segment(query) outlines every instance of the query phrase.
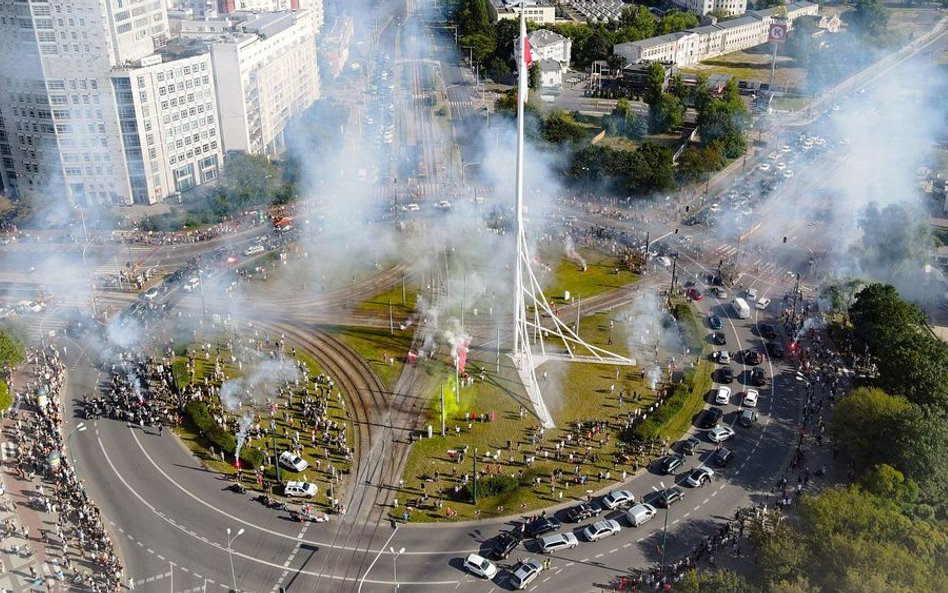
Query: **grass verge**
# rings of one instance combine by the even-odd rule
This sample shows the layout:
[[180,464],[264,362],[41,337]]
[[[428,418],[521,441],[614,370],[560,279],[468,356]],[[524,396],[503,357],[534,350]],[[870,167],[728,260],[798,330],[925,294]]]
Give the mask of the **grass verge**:
[[8,409],[13,403],[13,398],[10,392],[8,383],[4,380],[0,380],[0,411]]

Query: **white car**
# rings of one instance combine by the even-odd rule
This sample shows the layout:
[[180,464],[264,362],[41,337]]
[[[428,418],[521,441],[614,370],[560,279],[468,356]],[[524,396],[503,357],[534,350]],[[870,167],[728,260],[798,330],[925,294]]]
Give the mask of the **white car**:
[[153,288],[144,293],[144,298],[150,301],[155,299],[158,296],[159,292],[157,288]]
[[579,542],[575,535],[571,532],[566,532],[546,536],[540,539],[540,549],[543,554],[551,554],[563,549],[571,549],[577,547]]
[[700,487],[712,480],[714,475],[714,471],[706,466],[700,466],[702,467],[695,468],[689,475],[686,480],[687,484],[692,487]]
[[708,431],[708,437],[711,442],[720,443],[725,441],[731,438],[735,435],[735,431],[731,428],[726,426],[718,426]]
[[468,555],[463,564],[465,569],[476,576],[490,580],[497,574],[498,570],[497,566],[493,562],[474,553]]
[[723,350],[718,352],[717,361],[721,364],[728,365],[731,361],[731,359],[729,351]]
[[771,303],[771,299],[767,298],[762,298],[757,301],[756,305],[755,305],[757,309],[761,310],[765,310],[770,303]]
[[[28,311],[37,313],[43,311],[43,305],[34,301],[23,300],[18,302],[14,305],[14,309],[20,311]],[[156,295],[157,297],[157,290]]]
[[793,178],[794,174],[792,170],[788,169],[782,173],[784,178],[788,179]]
[[730,402],[731,394],[732,393],[730,388],[726,386],[719,386],[717,389],[714,400],[716,404],[722,405],[726,405]]
[[758,295],[757,290],[753,288],[749,288],[746,292],[746,300],[751,301],[753,301],[752,302],[756,300]]
[[316,484],[302,481],[288,481],[284,488],[284,495],[291,497],[304,497],[306,498],[315,496],[318,490]]
[[756,407],[758,403],[759,395],[758,391],[754,389],[747,389],[744,396],[742,401],[742,405],[746,407]]
[[284,451],[279,456],[279,462],[281,466],[299,472],[308,468],[308,462],[291,451]]
[[519,590],[523,590],[538,576],[542,569],[542,565],[535,559],[527,559],[521,563],[511,575],[511,580],[514,587]]
[[183,287],[185,291],[190,292],[194,290],[200,283],[200,277],[192,277],[185,283]]
[[265,252],[265,246],[257,244],[259,245],[254,245],[245,250],[244,254],[249,257],[255,255]]
[[401,207],[402,211],[409,212],[415,212],[420,211],[420,206],[416,203],[410,203],[403,206]]
[[622,528],[616,520],[606,520],[597,522],[586,527],[583,531],[584,537],[590,542],[598,541],[598,540],[618,533]]
[[635,497],[629,490],[614,490],[605,495],[602,500],[604,506],[609,510],[613,510],[627,503],[634,503]]
[[643,503],[634,506],[627,511],[626,512],[626,518],[632,526],[637,527],[652,519],[657,512],[656,508],[649,504]]
[[779,162],[775,165],[777,169],[782,171],[783,170],[786,168],[786,164],[783,162]]
[[765,172],[770,170],[771,168],[771,164],[769,163],[763,163],[758,166],[759,171],[760,170]]
[[450,209],[452,206],[451,202],[446,200],[439,200],[435,205],[436,208],[444,210]]

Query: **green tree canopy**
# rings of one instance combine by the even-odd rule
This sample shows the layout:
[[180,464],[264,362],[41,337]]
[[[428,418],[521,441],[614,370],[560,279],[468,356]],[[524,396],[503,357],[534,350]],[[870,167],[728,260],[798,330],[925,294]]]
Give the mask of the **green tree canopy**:
[[546,141],[553,144],[561,144],[579,141],[586,136],[585,129],[579,124],[575,120],[572,115],[563,110],[554,110],[544,121],[541,127],[541,137]]
[[689,11],[683,12],[677,9],[670,9],[660,21],[657,33],[660,35],[672,33],[698,27],[700,23],[699,17],[694,13]]
[[654,133],[663,133],[678,129],[683,123],[685,111],[685,107],[679,99],[670,93],[663,93],[657,103],[650,106],[649,113],[649,129]]
[[891,441],[894,437],[898,419],[910,410],[911,404],[904,397],[890,395],[879,389],[857,388],[837,402],[834,411],[831,426],[832,433],[839,443],[846,448],[852,456],[858,471],[889,460]]
[[644,95],[644,100],[648,105],[653,106],[659,102],[665,89],[665,70],[663,65],[658,62],[651,62],[648,67]]
[[25,327],[20,323],[8,320],[4,320],[0,322],[0,368],[12,368],[22,363],[25,359],[27,345],[29,341],[28,333]]
[[948,434],[948,413],[945,409],[934,406],[914,406],[907,414],[903,414],[897,422],[892,447],[892,462],[918,483],[922,500],[937,505],[941,505],[941,516],[948,516]]

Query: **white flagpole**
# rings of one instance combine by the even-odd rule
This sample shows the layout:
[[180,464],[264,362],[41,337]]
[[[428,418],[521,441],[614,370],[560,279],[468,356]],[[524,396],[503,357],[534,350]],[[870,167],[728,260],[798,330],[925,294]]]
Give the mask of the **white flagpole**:
[[[513,352],[515,356],[519,355],[521,337],[526,341],[527,336],[520,335],[524,307],[523,288],[523,273],[522,269],[524,256],[525,234],[523,226],[523,185],[524,163],[524,105],[527,97],[528,81],[528,75],[526,67],[526,31],[524,7],[521,2],[520,9],[520,34],[519,38],[520,48],[518,63],[517,128],[516,199],[516,234],[517,256],[514,304],[515,308],[514,327],[514,341]],[[524,347],[529,347],[525,342]]]

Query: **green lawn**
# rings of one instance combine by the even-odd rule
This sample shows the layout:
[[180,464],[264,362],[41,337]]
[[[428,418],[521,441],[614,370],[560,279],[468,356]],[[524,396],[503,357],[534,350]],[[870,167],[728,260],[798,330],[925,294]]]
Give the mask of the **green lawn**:
[[13,402],[13,397],[9,391],[9,387],[6,381],[0,379],[0,411],[8,409]]
[[412,341],[413,329],[401,330],[396,327],[394,335],[384,329],[342,327],[344,326],[330,326],[325,329],[342,340],[351,347],[366,361],[382,382],[384,387],[389,391],[393,390],[404,365],[406,356]]
[[[586,262],[585,270],[577,262],[564,257],[563,245],[544,244],[540,249],[537,256],[539,261],[550,266],[549,271],[544,272],[535,268],[538,277],[548,301],[559,305],[564,303],[563,297],[566,291],[570,292],[572,298],[583,297],[587,298],[611,289],[620,288],[637,280],[637,276],[626,271],[623,260],[616,256],[604,254],[595,250],[577,247],[576,251]],[[621,271],[618,275],[614,272],[617,268]]]

